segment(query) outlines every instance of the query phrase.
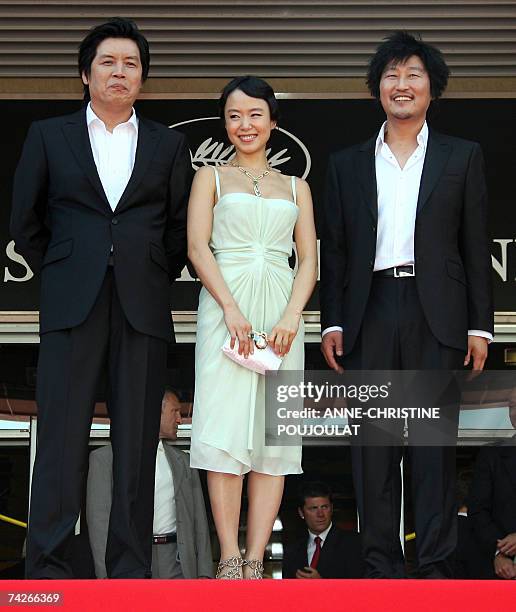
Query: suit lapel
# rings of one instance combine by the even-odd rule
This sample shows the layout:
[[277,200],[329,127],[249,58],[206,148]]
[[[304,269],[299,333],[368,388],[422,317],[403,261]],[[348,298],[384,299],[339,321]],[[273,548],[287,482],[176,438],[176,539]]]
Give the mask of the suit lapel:
[[332,524],[332,526],[326,537],[324,544],[321,549],[320,560],[319,558],[318,569],[321,570],[322,568],[322,576],[327,572],[324,571],[327,566],[331,566],[331,562],[334,556],[333,551],[335,543],[335,528]]
[[71,116],[63,126],[63,132],[73,154],[90,182],[107,208],[111,213],[111,208],[108,201],[98,174],[91,147],[86,120],[86,107]]
[[359,154],[357,157],[357,173],[366,205],[368,206],[376,223],[378,218],[377,187],[376,181],[375,158],[375,149],[376,137],[373,137],[362,145],[359,149]]
[[308,540],[308,535],[304,540],[300,540],[297,546],[296,563],[297,566],[296,569],[304,568],[304,567],[308,566],[308,556],[307,552]]
[[177,494],[183,483],[185,476],[185,470],[184,463],[176,456],[176,452],[180,452],[182,451],[177,451],[172,447],[165,441],[163,441],[163,447],[172,472],[173,481],[174,485],[174,493],[176,500],[177,500]]
[[438,181],[445,167],[451,152],[451,145],[447,142],[441,139],[440,135],[430,130],[420,186],[417,205],[417,214],[419,214],[428,200]]
[[159,141],[159,133],[157,128],[143,118],[139,117],[138,132],[138,139],[134,167],[129,181],[115,209],[117,212],[126,205],[130,196],[136,189],[142,180],[146,173],[149,165],[153,158],[156,147]]

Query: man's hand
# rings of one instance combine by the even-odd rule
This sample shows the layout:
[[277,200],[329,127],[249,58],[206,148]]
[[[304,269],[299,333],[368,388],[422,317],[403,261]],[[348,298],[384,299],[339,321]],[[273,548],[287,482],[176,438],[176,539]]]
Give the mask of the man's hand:
[[330,331],[323,336],[321,344],[321,350],[329,367],[339,373],[344,371],[342,367],[337,362],[335,356],[339,357],[343,355],[343,332],[339,331]]
[[514,563],[512,559],[507,557],[502,554],[498,554],[495,558],[494,563],[494,569],[495,573],[499,578],[508,579],[512,579],[516,578],[516,571]]
[[302,569],[298,569],[296,572],[296,578],[301,579],[320,579],[322,578],[320,574],[318,573],[317,569],[309,567],[305,567]]
[[516,556],[516,533],[510,533],[502,539],[497,541],[497,549],[503,554],[509,557],[512,557]]
[[488,340],[484,337],[469,335],[468,338],[468,351],[464,361],[464,366],[468,366],[473,357],[473,370],[478,371],[482,371],[488,354]]

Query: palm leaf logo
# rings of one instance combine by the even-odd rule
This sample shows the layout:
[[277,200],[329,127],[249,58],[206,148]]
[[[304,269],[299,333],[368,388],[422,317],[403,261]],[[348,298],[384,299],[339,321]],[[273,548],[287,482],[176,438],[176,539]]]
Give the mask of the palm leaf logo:
[[224,143],[219,143],[210,137],[206,139],[199,145],[192,158],[192,164],[195,169],[197,169],[202,166],[212,165],[216,166],[230,162],[234,155],[234,146],[230,145],[225,147]]

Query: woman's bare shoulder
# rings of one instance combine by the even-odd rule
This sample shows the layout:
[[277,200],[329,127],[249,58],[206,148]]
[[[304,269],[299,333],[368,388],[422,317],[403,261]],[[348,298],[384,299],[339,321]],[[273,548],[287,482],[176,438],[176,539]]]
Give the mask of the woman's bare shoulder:
[[195,175],[202,179],[207,179],[208,177],[209,176],[214,177],[214,169],[210,166],[201,166],[201,167],[197,169]]

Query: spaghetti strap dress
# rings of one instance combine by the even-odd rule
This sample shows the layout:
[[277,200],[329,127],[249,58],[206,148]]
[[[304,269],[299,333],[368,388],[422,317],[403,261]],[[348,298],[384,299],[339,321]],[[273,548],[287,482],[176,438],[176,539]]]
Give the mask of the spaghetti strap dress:
[[[236,364],[224,355],[221,348],[228,335],[222,309],[203,286],[199,299],[195,353],[195,389],[192,424],[190,459],[190,467],[239,475],[252,471],[272,475],[301,474],[301,446],[269,446],[265,444],[265,377]],[[218,198],[213,211],[213,224],[210,247],[227,285],[243,314],[252,325],[253,330],[270,332],[281,318],[291,296],[294,274],[288,262],[293,250],[293,230],[298,217],[295,176],[291,178],[292,200],[277,198],[265,198],[248,193],[227,193],[220,197],[220,176],[214,167]],[[304,326],[301,318],[298,332],[287,355],[283,360],[281,369],[304,371]]]

